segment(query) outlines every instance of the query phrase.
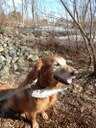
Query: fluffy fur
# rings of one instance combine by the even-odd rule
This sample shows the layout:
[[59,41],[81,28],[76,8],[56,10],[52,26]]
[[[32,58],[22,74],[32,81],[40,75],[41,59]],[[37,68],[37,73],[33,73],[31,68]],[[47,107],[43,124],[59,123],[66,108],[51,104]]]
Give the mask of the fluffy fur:
[[34,98],[29,95],[29,91],[33,89],[42,89],[48,87],[52,88],[50,89],[56,88],[60,88],[64,83],[64,86],[69,86],[69,84],[71,80],[77,73],[77,71],[72,67],[67,65],[65,59],[59,56],[49,56],[38,60],[33,69],[27,76],[25,80],[17,87],[20,88],[24,86],[25,86],[30,83],[35,79],[37,78],[38,80],[36,84],[37,85],[32,86],[31,89],[28,89],[16,95],[9,98],[3,109],[6,111],[10,108],[14,110],[15,111],[19,112],[26,113],[27,116],[28,114],[32,122],[32,128],[38,128],[39,126],[36,120],[36,117],[37,113],[42,113],[43,117],[47,117],[46,113],[44,113],[45,110],[52,106],[55,102],[57,98],[57,95],[53,95],[48,98],[38,99],[40,98]]

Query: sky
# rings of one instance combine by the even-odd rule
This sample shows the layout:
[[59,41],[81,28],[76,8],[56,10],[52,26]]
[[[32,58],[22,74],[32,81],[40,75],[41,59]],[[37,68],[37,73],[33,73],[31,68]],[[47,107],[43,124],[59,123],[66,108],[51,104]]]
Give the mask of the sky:
[[[60,2],[60,0],[35,0],[36,4],[36,11],[39,13],[37,14],[44,18],[52,17],[53,16],[58,19],[58,18],[63,17],[66,15],[65,12],[64,8]],[[17,8],[17,10],[21,12],[21,7],[20,9],[22,2],[21,0],[14,0]],[[9,6],[9,8],[7,8],[7,12],[9,12],[13,10],[12,1],[13,0],[8,0],[8,2],[7,2]],[[29,10],[28,8],[29,13],[29,17],[31,17],[31,7],[29,3]],[[30,0],[27,1],[30,3]],[[49,16],[50,13],[51,16]],[[69,0],[66,1],[68,2]]]

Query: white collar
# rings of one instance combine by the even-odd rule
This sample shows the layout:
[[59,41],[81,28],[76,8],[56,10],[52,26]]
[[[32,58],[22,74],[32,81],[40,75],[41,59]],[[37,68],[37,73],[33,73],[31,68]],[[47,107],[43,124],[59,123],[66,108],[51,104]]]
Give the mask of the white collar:
[[36,90],[30,91],[30,93],[31,97],[38,98],[47,98],[53,95],[53,94],[57,94],[58,92],[62,92],[62,91],[67,89],[69,87],[67,87],[63,89],[62,88],[54,89],[47,88],[43,89]]

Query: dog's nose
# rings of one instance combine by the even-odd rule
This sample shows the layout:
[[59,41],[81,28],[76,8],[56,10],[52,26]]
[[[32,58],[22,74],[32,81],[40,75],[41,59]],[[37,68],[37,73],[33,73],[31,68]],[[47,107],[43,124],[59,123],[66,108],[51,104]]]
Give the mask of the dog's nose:
[[76,75],[80,72],[78,70],[75,70],[75,75]]
[[75,70],[70,73],[73,77],[74,76],[78,74],[78,72],[79,71]]
[[69,74],[73,76],[75,75],[74,71]]

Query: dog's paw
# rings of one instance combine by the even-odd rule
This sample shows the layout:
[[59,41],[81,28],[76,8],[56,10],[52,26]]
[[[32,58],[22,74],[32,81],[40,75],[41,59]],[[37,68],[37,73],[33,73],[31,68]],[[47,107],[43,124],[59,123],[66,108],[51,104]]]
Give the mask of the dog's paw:
[[21,116],[22,118],[26,118],[26,114],[25,113],[21,113]]
[[46,120],[48,120],[48,115],[44,112],[41,113],[43,119]]
[[39,125],[36,121],[36,123],[32,125],[32,128],[39,128]]

